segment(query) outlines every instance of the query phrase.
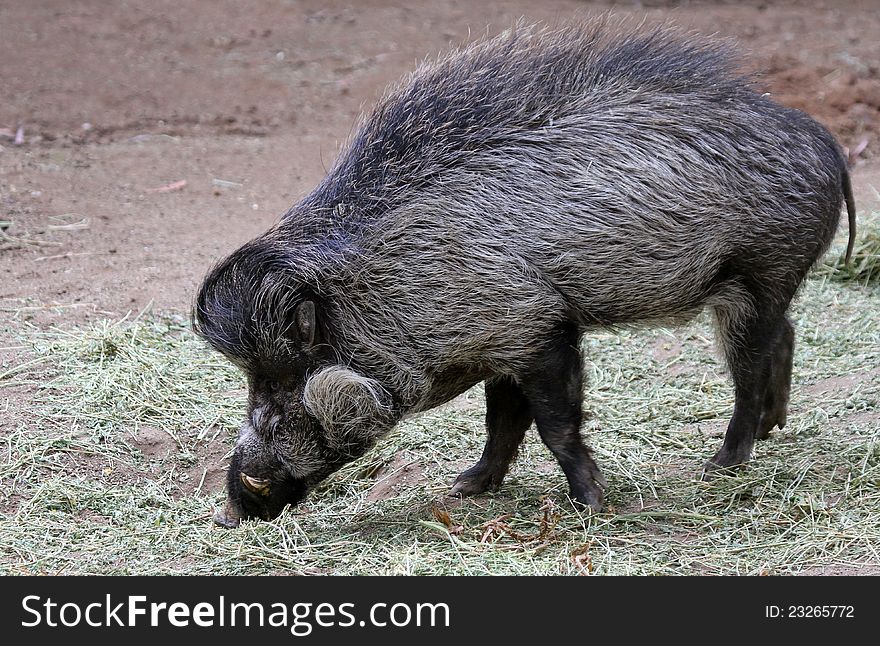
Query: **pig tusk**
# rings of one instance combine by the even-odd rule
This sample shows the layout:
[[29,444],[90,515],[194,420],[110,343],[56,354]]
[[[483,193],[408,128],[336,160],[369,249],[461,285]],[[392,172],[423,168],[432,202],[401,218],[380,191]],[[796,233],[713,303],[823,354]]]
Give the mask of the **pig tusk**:
[[270,487],[270,480],[266,479],[252,477],[242,472],[240,475],[240,479],[247,489],[256,494],[263,496],[268,496]]

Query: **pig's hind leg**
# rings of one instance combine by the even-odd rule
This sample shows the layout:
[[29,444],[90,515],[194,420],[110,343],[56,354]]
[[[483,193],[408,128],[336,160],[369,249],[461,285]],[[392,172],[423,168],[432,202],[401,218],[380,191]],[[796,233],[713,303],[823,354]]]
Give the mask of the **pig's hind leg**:
[[787,409],[789,400],[794,344],[794,328],[788,319],[783,318],[778,330],[772,353],[771,364],[771,374],[755,439],[762,440],[767,438],[775,425],[783,429],[787,420]]
[[705,466],[703,479],[708,479],[715,472],[744,464],[749,460],[755,440],[781,421],[780,410],[784,412],[790,374],[791,327],[785,319],[785,314],[790,298],[780,298],[780,294],[769,295],[757,289],[749,290],[745,281],[729,283],[727,297],[714,306],[717,331],[735,386],[735,400],[733,414],[729,422],[722,447]]
[[459,475],[450,491],[451,495],[474,495],[499,488],[512,462],[516,456],[518,448],[533,420],[529,404],[517,383],[511,377],[500,376],[485,381],[487,441],[479,462]]

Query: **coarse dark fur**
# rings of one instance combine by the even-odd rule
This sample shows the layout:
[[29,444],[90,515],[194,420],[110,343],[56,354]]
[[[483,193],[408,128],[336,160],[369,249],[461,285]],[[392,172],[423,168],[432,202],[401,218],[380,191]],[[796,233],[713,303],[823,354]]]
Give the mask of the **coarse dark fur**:
[[500,485],[532,421],[568,477],[572,498],[599,510],[605,482],[581,437],[583,371],[578,339],[589,328],[655,321],[684,321],[709,306],[735,386],[735,405],[724,443],[706,471],[746,463],[754,441],[786,421],[794,330],[784,314],[806,273],[831,243],[845,196],[853,235],[854,213],[845,159],[830,133],[802,112],[777,105],[737,71],[724,47],[665,29],[625,31],[600,21],[550,30],[522,25],[423,65],[382,98],[324,180],[270,231],[238,250],[211,271],[198,294],[193,316],[199,333],[246,372],[250,381],[250,405],[228,477],[230,504],[217,521],[233,526],[243,517],[272,518],[339,466],[361,455],[403,417],[438,405],[485,379],[488,440],[481,460],[458,478],[452,492],[472,495]]

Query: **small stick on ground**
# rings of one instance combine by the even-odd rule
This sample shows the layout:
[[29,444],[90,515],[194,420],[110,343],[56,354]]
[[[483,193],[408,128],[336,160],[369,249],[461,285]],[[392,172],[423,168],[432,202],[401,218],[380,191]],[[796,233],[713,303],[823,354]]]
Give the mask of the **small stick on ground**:
[[35,240],[33,239],[13,237],[6,233],[4,230],[0,229],[0,240],[4,240],[7,244],[0,245],[0,250],[9,250],[18,248],[22,246],[62,246],[59,242]]
[[79,256],[98,255],[99,252],[65,252],[67,253],[53,255],[49,256],[43,256],[35,258],[34,260],[39,262],[40,261],[60,259],[66,258],[70,258],[75,256]]
[[164,193],[171,192],[181,190],[187,186],[187,180],[183,179],[163,186],[145,189],[148,192],[160,193]]

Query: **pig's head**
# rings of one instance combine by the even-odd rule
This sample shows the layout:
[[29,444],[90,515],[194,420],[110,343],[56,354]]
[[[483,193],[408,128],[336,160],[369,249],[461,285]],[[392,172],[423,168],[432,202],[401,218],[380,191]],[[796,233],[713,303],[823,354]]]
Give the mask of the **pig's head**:
[[298,504],[312,488],[343,465],[363,455],[395,422],[391,397],[378,383],[340,365],[330,365],[319,369],[300,380],[251,379],[248,416],[241,428],[227,476],[227,505],[215,515],[215,522],[226,527],[236,527],[242,519],[270,520],[278,516],[286,506]]
[[247,518],[270,520],[278,516],[288,504],[295,505],[316,485],[346,463],[364,454],[397,420],[392,395],[376,381],[340,364],[339,353],[333,342],[322,298],[291,277],[289,267],[267,252],[265,242],[258,240],[242,248],[213,270],[202,284],[193,312],[194,329],[242,370],[248,378],[249,393],[247,417],[242,425],[227,476],[227,505],[215,515],[215,521],[224,527],[234,527]]

